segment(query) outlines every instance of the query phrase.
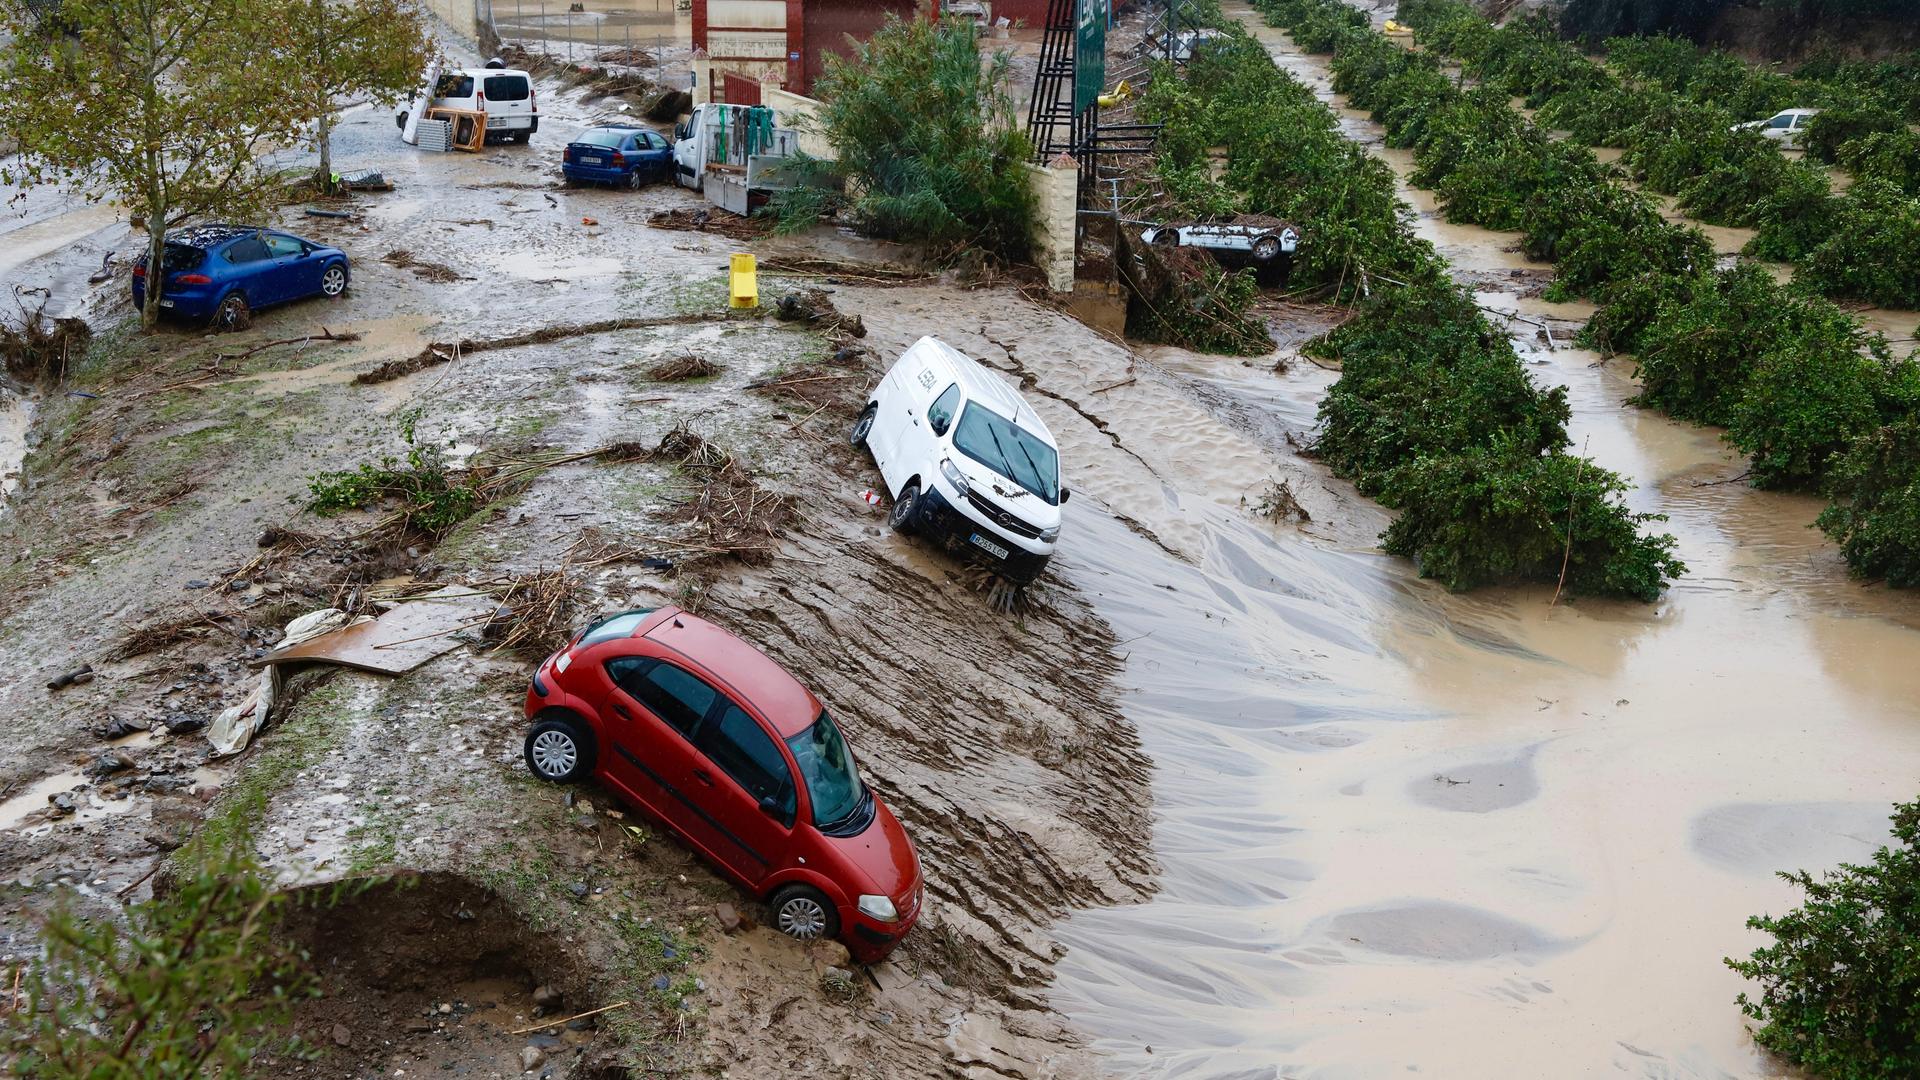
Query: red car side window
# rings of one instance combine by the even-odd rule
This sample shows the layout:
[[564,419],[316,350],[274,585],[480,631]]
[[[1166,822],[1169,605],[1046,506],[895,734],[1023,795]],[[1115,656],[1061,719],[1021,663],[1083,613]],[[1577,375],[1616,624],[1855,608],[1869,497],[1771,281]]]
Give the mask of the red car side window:
[[703,753],[730,776],[757,801],[771,799],[787,825],[791,825],[795,811],[796,797],[790,769],[777,746],[754,719],[737,705],[729,702],[714,721],[700,729],[696,744]]
[[690,739],[718,697],[718,692],[696,676],[673,665],[661,661],[630,657],[610,660],[607,665],[608,675],[625,691],[643,704],[658,717]]

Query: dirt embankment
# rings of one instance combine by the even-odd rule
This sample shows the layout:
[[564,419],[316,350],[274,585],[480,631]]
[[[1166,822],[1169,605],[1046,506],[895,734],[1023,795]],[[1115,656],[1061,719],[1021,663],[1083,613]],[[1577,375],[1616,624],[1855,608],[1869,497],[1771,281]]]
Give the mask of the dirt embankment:
[[[149,894],[148,872],[193,832],[250,830],[268,864],[290,884],[402,873],[424,876],[415,889],[368,894],[303,926],[330,994],[300,1012],[296,1028],[329,1067],[361,1072],[450,1068],[513,1075],[529,1060],[557,1077],[623,1067],[762,1075],[1080,1075],[1092,1070],[1079,1041],[1044,1005],[1058,946],[1048,928],[1071,908],[1141,900],[1151,888],[1149,767],[1117,707],[1115,639],[1076,589],[1050,574],[1016,617],[992,615],[968,571],[892,533],[857,494],[879,478],[843,433],[881,358],[770,317],[725,318],[725,239],[645,227],[650,212],[691,205],[682,193],[562,192],[546,158],[422,159],[378,144],[364,162],[398,180],[399,194],[365,202],[360,221],[298,223],[357,257],[348,298],[269,311],[244,335],[136,334],[113,301],[71,388],[40,411],[22,490],[8,505],[0,647],[28,677],[0,689],[9,716],[0,820],[0,965],[32,955],[31,911],[72,888],[97,912]],[[663,832],[599,791],[534,784],[519,760],[526,658],[492,652],[481,638],[396,680],[342,672],[302,680],[279,719],[237,760],[211,761],[199,726],[244,695],[256,659],[290,616],[331,603],[368,608],[434,582],[487,588],[560,571],[573,614],[677,601],[722,621],[801,675],[840,716],[868,777],[915,836],[933,899],[920,928],[868,983],[846,981],[833,950],[804,950],[753,922],[762,913]],[[557,461],[611,444],[653,447],[676,431],[696,433],[792,515],[755,566],[717,550],[714,516],[687,510],[715,493],[703,466],[672,454],[621,454],[543,465],[444,536],[396,535],[377,508],[326,520],[302,509],[313,474],[403,456],[402,419],[417,409],[419,435],[458,466]],[[766,300],[849,255],[847,241],[829,234],[819,243],[768,247],[814,273],[761,279]],[[568,99],[541,95],[552,116],[535,145],[567,138]],[[526,1026],[625,1001],[628,1005],[553,1030]],[[43,683],[86,664],[93,677],[53,692]],[[439,355],[434,340],[495,343]],[[460,273],[417,276],[423,259]]]

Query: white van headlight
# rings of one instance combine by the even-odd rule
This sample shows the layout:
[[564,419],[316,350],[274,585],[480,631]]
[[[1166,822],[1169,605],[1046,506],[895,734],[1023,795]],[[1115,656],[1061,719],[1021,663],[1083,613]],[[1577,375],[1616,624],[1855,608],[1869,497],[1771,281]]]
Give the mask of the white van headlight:
[[871,918],[885,922],[897,921],[898,915],[895,906],[889,897],[881,895],[861,895],[858,900],[857,906],[859,911]]
[[966,495],[969,490],[969,484],[963,472],[949,459],[942,458],[939,467],[941,473],[960,495]]
[[1057,525],[1051,528],[1041,530],[1038,535],[1038,539],[1043,542],[1052,543],[1057,541],[1060,533],[1060,527]]

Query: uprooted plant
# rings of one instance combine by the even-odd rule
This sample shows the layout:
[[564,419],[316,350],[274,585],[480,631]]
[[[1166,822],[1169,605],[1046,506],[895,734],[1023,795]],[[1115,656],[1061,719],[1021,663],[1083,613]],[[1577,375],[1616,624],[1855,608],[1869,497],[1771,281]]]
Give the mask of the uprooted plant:
[[406,448],[404,458],[383,457],[378,464],[363,464],[357,469],[322,472],[310,478],[307,509],[321,516],[331,516],[388,501],[396,505],[389,519],[403,532],[438,536],[453,528],[490,500],[493,494],[483,470],[450,468],[441,445],[421,440],[418,428],[423,410],[415,408],[401,415],[400,434]]
[[0,356],[9,375],[27,382],[55,382],[62,378],[73,362],[84,355],[92,338],[92,331],[82,318],[47,318],[43,307],[29,309],[21,303],[17,320],[0,319]]

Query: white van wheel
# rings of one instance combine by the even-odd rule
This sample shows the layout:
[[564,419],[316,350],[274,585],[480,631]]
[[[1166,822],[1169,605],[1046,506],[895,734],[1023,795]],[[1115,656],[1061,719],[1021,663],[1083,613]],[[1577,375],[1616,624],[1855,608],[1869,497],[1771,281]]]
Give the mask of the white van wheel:
[[858,447],[866,444],[876,418],[877,406],[870,403],[859,416],[850,432],[849,439],[851,445]]
[[918,523],[921,495],[921,490],[918,481],[910,481],[899,493],[890,511],[889,524],[895,531],[904,535],[913,535]]

